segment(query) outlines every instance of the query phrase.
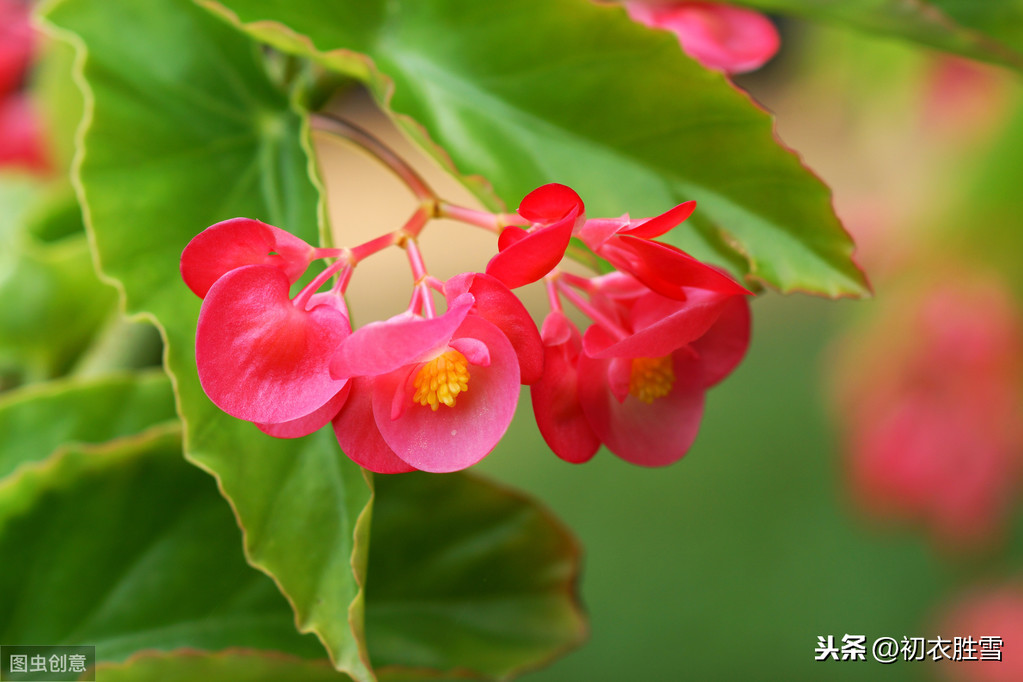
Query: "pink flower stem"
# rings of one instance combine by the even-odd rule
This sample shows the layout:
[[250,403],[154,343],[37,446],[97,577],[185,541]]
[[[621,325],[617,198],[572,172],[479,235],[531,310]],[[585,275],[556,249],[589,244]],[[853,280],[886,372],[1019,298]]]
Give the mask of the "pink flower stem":
[[397,243],[397,238],[396,233],[387,233],[357,246],[350,250],[350,262],[353,265],[378,252]]
[[628,334],[618,323],[593,306],[579,294],[560,281],[559,280],[556,284],[560,293],[564,296],[583,313],[620,339],[625,338]]
[[346,293],[347,287],[350,282],[354,267],[355,266],[350,266],[341,270],[337,281],[331,290],[331,293],[342,296]]
[[514,224],[529,225],[524,221],[516,214],[497,214],[486,211],[482,211],[449,203],[441,200],[437,206],[437,217],[447,218],[482,228],[495,233],[499,233],[506,227]]
[[428,318],[433,318],[436,314],[430,289],[429,276],[416,240],[411,238],[406,241],[405,246],[415,282],[415,293],[413,298],[414,312],[419,313],[418,307],[422,306],[423,315]]
[[402,243],[402,238],[407,237],[416,239],[435,212],[436,203],[432,202],[427,202],[420,206],[410,217],[402,228],[396,232],[397,243]]
[[379,140],[361,128],[349,122],[325,113],[317,113],[310,116],[312,129],[332,134],[347,140],[359,147],[391,170],[399,179],[403,181],[413,194],[423,202],[438,202],[437,195],[414,169],[403,159]]
[[592,291],[593,284],[591,278],[584,277],[568,272],[562,272],[560,275],[564,282],[581,290],[588,293]]
[[319,247],[314,249],[313,257],[316,259],[331,258],[336,258],[342,256],[344,253],[344,249],[336,248]]
[[444,286],[445,282],[431,275],[427,275],[424,281],[429,287],[442,294],[444,294]]
[[557,277],[563,275],[556,270],[551,274],[545,276],[545,285],[550,306],[552,311],[562,312],[562,305],[558,293],[556,283]]
[[428,275],[424,261],[415,239],[408,239],[405,245],[413,275],[416,284],[423,282]]
[[345,268],[350,268],[351,264],[346,260],[337,260],[326,268],[303,288],[295,298],[292,303],[301,310],[304,310],[306,305],[313,294],[328,280],[335,274]]

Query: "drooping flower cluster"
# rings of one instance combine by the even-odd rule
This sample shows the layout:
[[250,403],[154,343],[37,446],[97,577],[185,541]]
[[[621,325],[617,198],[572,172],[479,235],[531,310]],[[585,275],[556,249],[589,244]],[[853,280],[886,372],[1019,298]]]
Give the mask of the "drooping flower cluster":
[[[228,414],[252,422],[272,437],[300,437],[331,423],[342,450],[357,463],[377,473],[456,471],[475,464],[498,444],[514,416],[521,384],[531,386],[534,410],[542,435],[561,458],[573,462],[587,461],[602,443],[626,460],[651,467],[679,460],[695,439],[706,389],[726,376],[741,359],[749,339],[748,292],[727,275],[670,246],[653,241],[693,212],[692,201],[649,220],[586,220],[582,199],[568,187],[548,184],[527,195],[516,214],[499,216],[438,202],[422,206],[403,228],[350,249],[316,248],[278,228],[244,217],[217,223],[197,235],[182,253],[181,270],[185,282],[203,301],[196,332],[196,359],[200,381],[209,398]],[[343,295],[358,262],[391,245],[407,250],[413,282],[411,301],[404,313],[352,329]],[[428,273],[416,240],[432,211],[498,232],[498,251],[482,273],[469,272],[441,281]],[[618,270],[590,278],[562,271],[559,266],[574,235]],[[544,279],[552,307],[540,331],[512,289]],[[292,289],[316,259],[335,259],[292,296]],[[593,322],[583,333],[562,309],[563,297]],[[336,276],[328,291],[318,291]]]
[[12,166],[38,173],[44,173],[50,170],[50,162],[46,152],[39,119],[32,105],[22,89],[31,65],[36,41],[36,35],[30,23],[30,4],[21,0],[0,0],[0,167]]
[[654,2],[633,0],[625,4],[629,15],[635,21],[654,28],[664,29],[675,33],[684,52],[707,68],[731,74],[748,72],[760,68],[777,53],[780,43],[779,33],[769,18],[755,11],[723,3],[702,1]]

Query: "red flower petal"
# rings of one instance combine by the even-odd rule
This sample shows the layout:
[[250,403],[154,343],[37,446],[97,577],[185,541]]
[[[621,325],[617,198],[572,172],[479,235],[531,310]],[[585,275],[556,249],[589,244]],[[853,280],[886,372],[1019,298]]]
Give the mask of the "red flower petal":
[[416,470],[398,457],[384,441],[376,424],[373,414],[373,379],[357,377],[350,382],[352,387],[348,400],[343,408],[333,421],[335,434],[342,451],[351,459],[362,467],[379,474],[403,473]]
[[620,403],[608,388],[608,372],[611,361],[579,356],[579,399],[588,422],[593,431],[612,452],[623,459],[642,466],[662,466],[673,463],[686,454],[696,437],[703,411],[704,390],[691,380],[693,359],[687,352],[673,353],[674,384],[669,394],[650,403],[643,402],[630,394]]
[[[384,440],[399,458],[418,469],[433,472],[449,472],[463,469],[476,463],[493,449],[506,431],[514,414],[519,394],[519,368],[514,350],[508,340],[497,327],[478,317],[468,316],[454,336],[478,339],[488,346],[491,361],[488,367],[471,366],[468,390],[458,395],[454,407],[441,406],[435,411],[425,406],[411,403],[412,394],[407,385],[408,371],[400,370],[376,378],[374,382],[373,411],[377,425]],[[401,390],[409,404],[397,419],[392,419],[393,399]]]
[[628,235],[619,235],[609,240],[597,250],[597,254],[611,262],[617,268],[634,276],[653,290],[665,296],[682,300],[685,296],[684,287],[707,289],[730,294],[747,294],[751,293],[722,271],[700,261],[673,246]]
[[525,196],[519,206],[518,213],[521,217],[534,224],[551,224],[571,215],[576,216],[582,215],[584,208],[583,201],[575,191],[564,185],[556,183],[549,183],[534,190]]
[[185,248],[182,254],[180,266],[183,279],[192,291],[201,298],[205,296],[212,285],[224,274],[242,266],[259,264],[275,266],[283,271],[291,284],[297,281],[305,271],[315,254],[315,249],[304,241],[281,229],[249,218],[235,218],[217,223],[207,228],[194,237]]
[[652,239],[662,235],[672,229],[685,220],[692,214],[696,207],[696,201],[687,201],[658,216],[652,218],[630,222],[629,226],[619,231],[619,234],[628,235],[641,238]]
[[500,280],[509,290],[537,281],[554,269],[562,259],[571,239],[574,223],[573,219],[566,219],[552,225],[530,232],[524,237],[512,243],[493,257],[486,267],[486,274]]
[[552,451],[563,460],[573,463],[582,463],[590,460],[599,448],[600,441],[589,426],[579,402],[577,361],[581,347],[581,334],[562,313],[554,311],[550,313],[544,321],[545,359],[545,371],[542,379],[532,385],[530,390],[534,415],[541,434]]
[[486,273],[499,280],[509,288],[513,289],[538,280],[551,271],[561,261],[568,246],[573,232],[584,222],[584,205],[578,194],[566,186],[553,183],[536,189],[525,197],[519,207],[519,215],[534,224],[527,232],[515,227],[505,229],[499,238],[499,253],[492,258],[486,269]]
[[476,300],[471,313],[479,316],[498,327],[512,343],[518,357],[522,384],[531,384],[540,379],[543,373],[544,351],[540,337],[532,318],[519,299],[508,288],[495,278],[479,273],[465,273],[448,279],[444,288],[449,301],[464,293],[471,293]]
[[[599,325],[593,325],[586,332],[583,342],[586,353],[595,358],[628,357],[662,357],[704,336],[736,296],[703,289],[684,289],[686,300],[680,301],[649,292],[636,300],[629,312],[629,323],[634,332],[623,338],[618,338]],[[742,345],[744,349],[748,339],[748,327],[747,323],[746,340]],[[736,322],[735,333],[741,332]]]
[[206,393],[215,404],[232,416],[262,424],[277,424],[302,418],[321,408],[344,387],[345,381],[330,378],[327,361],[333,351],[350,333],[348,320],[333,307],[322,305],[308,311],[298,310],[289,299],[290,281],[280,269],[265,265],[251,265],[233,270],[217,280],[207,293],[199,317],[196,336],[196,359],[200,381]]
[[705,387],[713,386],[730,374],[744,357],[750,341],[751,321],[750,307],[746,297],[730,297],[724,304],[720,314],[708,331],[690,344],[690,348],[697,354],[702,379],[701,384]]
[[351,383],[350,381],[345,384],[343,389],[321,407],[308,415],[291,421],[274,424],[255,424],[259,429],[268,435],[279,438],[297,438],[312,434],[334,419],[344,404],[349,394]]
[[334,377],[343,378],[354,376],[377,376],[420,361],[425,356],[446,345],[468,314],[474,303],[474,297],[469,294],[463,294],[450,301],[448,309],[444,314],[434,318],[422,318],[410,313],[403,313],[387,320],[370,323],[356,330],[340,347],[330,362],[330,371]]

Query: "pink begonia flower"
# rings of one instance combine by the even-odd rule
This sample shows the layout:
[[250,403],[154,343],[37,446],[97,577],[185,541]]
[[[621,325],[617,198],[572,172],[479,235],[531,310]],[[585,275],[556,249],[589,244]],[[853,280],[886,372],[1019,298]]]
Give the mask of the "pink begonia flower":
[[17,90],[22,83],[31,61],[36,37],[30,22],[30,3],[17,0],[0,0],[0,100]]
[[[409,312],[359,328],[339,346],[330,364],[332,376],[339,379],[356,378],[357,384],[334,423],[340,446],[353,460],[381,474],[404,470],[399,463],[428,472],[451,472],[471,466],[490,453],[508,428],[517,404],[521,374],[516,349],[498,326],[471,312],[476,302],[471,292],[453,297],[445,314],[425,319]],[[367,404],[371,406],[374,428],[369,428]]]
[[656,217],[644,219],[632,220],[627,216],[586,220],[577,232],[581,240],[599,256],[607,260],[619,270],[633,276],[651,289],[667,297],[684,300],[686,288],[708,289],[735,295],[751,293],[733,279],[719,270],[700,261],[673,246],[653,241],[654,237],[660,236],[672,229],[691,215],[697,204],[689,200]]
[[1023,470],[1023,429],[1019,417],[1023,403],[1020,349],[1023,345],[1023,326],[1004,284],[958,276],[954,285],[942,284],[895,299],[866,333],[850,339],[841,359],[843,371],[839,384],[839,403],[849,454],[850,482],[858,502],[876,517],[920,522],[946,545],[959,548],[993,541],[1003,529]]
[[567,186],[551,183],[533,190],[522,201],[518,210],[520,216],[532,224],[527,230],[516,226],[505,227],[499,238],[499,253],[487,264],[486,273],[500,281],[510,289],[537,281],[554,269],[563,257],[573,234],[585,218],[583,202],[577,193]]
[[751,71],[759,68],[776,54],[780,46],[779,34],[773,23],[764,15],[752,10],[714,2],[682,2],[666,3],[626,2],[626,9],[633,20],[648,26],[667,30],[675,33],[685,53],[708,68],[731,74]]
[[24,95],[14,94],[6,97],[0,97],[0,167],[15,167],[39,174],[46,174],[52,171],[52,165],[39,119],[30,101]]
[[944,639],[950,640],[956,637],[973,638],[972,654],[965,654],[973,657],[958,661],[942,660],[939,665],[947,679],[957,682],[1018,682],[1023,679],[1023,581],[1018,580],[982,589],[976,589],[962,597],[949,607],[941,617],[939,631]]
[[326,424],[333,416],[325,406],[342,400],[337,397],[346,387],[346,379],[331,378],[328,367],[331,355],[350,333],[349,319],[338,304],[327,304],[310,299],[308,306],[289,299],[290,280],[283,269],[270,265],[246,265],[221,276],[208,291],[201,307],[196,334],[196,361],[202,387],[212,401],[230,415],[262,425],[271,425],[298,422],[280,429],[287,436],[304,435]]
[[[687,452],[697,434],[706,390],[729,374],[744,356],[750,337],[749,305],[743,295],[698,289],[687,289],[685,301],[669,299],[643,287],[629,286],[625,275],[616,274],[598,278],[594,300],[605,309],[607,320],[617,320],[619,324],[610,330],[606,322],[591,325],[579,345],[578,333],[570,323],[553,313],[544,324],[544,341],[552,364],[543,380],[532,388],[537,424],[548,443],[559,456],[574,463],[588,460],[596,449],[594,438],[622,459],[644,466],[663,466],[678,460]],[[606,284],[612,296],[602,297],[598,288]],[[580,411],[589,430],[581,422]]]
[[317,249],[286,231],[253,219],[239,217],[214,224],[196,235],[186,246],[181,256],[180,269],[184,281],[195,294],[203,298],[218,279],[230,271],[243,266],[260,264],[275,266],[283,272],[291,284],[297,281],[306,270],[313,259],[317,257]]

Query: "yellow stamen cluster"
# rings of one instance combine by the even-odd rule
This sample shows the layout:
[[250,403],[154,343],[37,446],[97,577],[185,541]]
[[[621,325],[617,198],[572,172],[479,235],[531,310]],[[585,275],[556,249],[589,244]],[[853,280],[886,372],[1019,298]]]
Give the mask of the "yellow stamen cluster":
[[418,372],[414,380],[415,393],[412,400],[416,403],[425,406],[429,405],[435,412],[441,403],[452,408],[459,393],[467,391],[469,378],[468,361],[462,353],[450,348],[444,353],[424,364]]
[[651,404],[655,399],[667,396],[671,391],[675,378],[671,356],[655,358],[632,358],[630,376],[629,393],[644,403]]

